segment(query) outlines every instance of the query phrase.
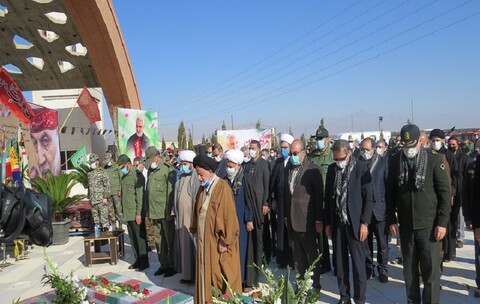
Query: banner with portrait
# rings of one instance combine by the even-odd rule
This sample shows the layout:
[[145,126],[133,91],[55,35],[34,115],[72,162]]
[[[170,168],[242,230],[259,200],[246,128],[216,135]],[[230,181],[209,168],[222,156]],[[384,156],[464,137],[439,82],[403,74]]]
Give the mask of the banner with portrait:
[[262,150],[263,148],[270,149],[272,140],[272,134],[273,130],[274,129],[270,128],[266,129],[254,129],[232,130],[227,130],[217,131],[217,142],[221,144],[224,150],[227,151],[233,149],[240,149],[242,146],[249,145],[251,140],[257,140],[260,142]]
[[153,111],[136,110],[130,109],[118,108],[117,116],[118,128],[118,142],[120,154],[126,154],[132,161],[136,157],[145,157],[145,151],[150,146],[154,146],[158,148],[158,113]]

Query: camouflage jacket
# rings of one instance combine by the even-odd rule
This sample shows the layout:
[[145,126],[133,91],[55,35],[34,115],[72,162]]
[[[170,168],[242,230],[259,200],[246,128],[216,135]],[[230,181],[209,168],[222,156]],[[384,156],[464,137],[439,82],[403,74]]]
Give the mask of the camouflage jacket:
[[89,172],[88,173],[88,188],[89,198],[93,204],[100,203],[102,199],[110,197],[110,187],[109,178],[107,172],[102,168],[98,168]]

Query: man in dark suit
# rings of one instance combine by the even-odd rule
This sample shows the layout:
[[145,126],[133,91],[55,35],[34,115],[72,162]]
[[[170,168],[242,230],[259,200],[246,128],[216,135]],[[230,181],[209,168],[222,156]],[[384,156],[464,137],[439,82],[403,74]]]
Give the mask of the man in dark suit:
[[337,140],[332,147],[335,163],[328,167],[325,192],[325,224],[327,237],[332,238],[334,262],[334,266],[340,293],[340,303],[351,303],[349,275],[349,251],[352,260],[354,287],[354,299],[357,304],[364,304],[367,285],[367,280],[365,263],[366,259],[366,241],[373,207],[372,198],[372,185],[370,172],[366,164],[354,157],[347,140]]
[[[404,125],[401,130],[401,143],[402,151],[393,156],[389,163],[389,169],[387,193],[387,222],[392,234],[400,235],[404,266],[403,271],[408,303],[440,303],[440,241],[445,237],[446,229],[450,216],[450,187],[445,166],[439,156],[423,148],[419,140],[420,132],[416,125]],[[423,293],[420,292],[420,274],[424,285]]]
[[[286,220],[293,242],[293,253],[294,261],[297,266],[297,273],[303,277],[306,271],[319,256],[318,248],[316,242],[316,234],[321,232],[323,228],[322,217],[323,219],[323,190],[322,179],[319,167],[308,160],[302,141],[297,139],[293,141],[290,147],[290,153],[289,164],[286,166],[284,174],[284,196],[285,202]],[[318,261],[314,268],[313,281],[313,287],[318,290],[321,290],[320,279],[320,264]]]
[[388,229],[386,225],[386,205],[385,200],[387,179],[388,175],[388,169],[387,158],[383,157],[376,153],[374,140],[369,137],[363,139],[360,145],[360,159],[366,163],[370,172],[372,178],[373,200],[373,211],[368,236],[367,265],[366,263],[367,279],[374,275],[373,254],[373,236],[375,236],[377,243],[377,268],[380,282],[384,283],[388,282],[388,257],[389,253],[388,244]]

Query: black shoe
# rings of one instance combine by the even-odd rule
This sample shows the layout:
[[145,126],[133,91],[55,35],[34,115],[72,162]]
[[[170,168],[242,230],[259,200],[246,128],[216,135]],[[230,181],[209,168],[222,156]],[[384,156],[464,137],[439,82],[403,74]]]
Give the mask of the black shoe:
[[163,275],[166,271],[167,270],[160,267],[154,274],[156,276]]
[[463,248],[464,245],[462,241],[457,241],[456,244],[456,248]]
[[180,279],[180,283],[183,284],[188,284],[192,283],[192,280],[190,280]]
[[166,270],[164,274],[164,278],[166,277],[170,277],[176,274],[176,271],[172,268],[170,268]]
[[341,300],[336,304],[351,304],[351,299],[347,299],[349,300]]
[[372,268],[367,268],[366,270],[366,274],[367,280],[371,278],[372,276],[373,271]]
[[331,270],[331,266],[326,267],[322,266],[321,267],[320,274],[324,274],[330,272]]
[[477,288],[474,293],[474,297],[476,298],[480,298],[480,289]]
[[139,263],[138,267],[134,270],[141,272],[140,271],[146,270],[145,269],[149,268],[149,263]]
[[139,264],[139,260],[136,260],[133,264],[128,267],[128,269],[135,269],[137,268]]
[[388,275],[384,274],[380,274],[379,277],[379,281],[382,283],[386,283],[390,280],[389,279]]

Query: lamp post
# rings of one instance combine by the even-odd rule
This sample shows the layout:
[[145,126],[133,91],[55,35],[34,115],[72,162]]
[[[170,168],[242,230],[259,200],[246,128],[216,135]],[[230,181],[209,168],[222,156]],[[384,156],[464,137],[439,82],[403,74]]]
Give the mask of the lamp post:
[[379,116],[378,120],[379,118],[379,131],[381,131],[381,123],[383,120],[383,116]]

